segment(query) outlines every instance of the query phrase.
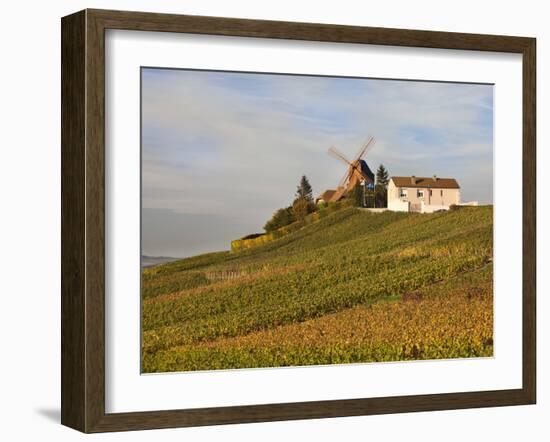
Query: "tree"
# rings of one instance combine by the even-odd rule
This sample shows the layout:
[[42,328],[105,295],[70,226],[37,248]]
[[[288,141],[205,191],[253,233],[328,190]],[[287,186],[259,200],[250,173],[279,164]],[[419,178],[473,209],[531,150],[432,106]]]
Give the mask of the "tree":
[[297,188],[296,197],[297,198],[304,198],[309,204],[309,202],[313,203],[313,194],[312,187],[309,182],[306,176],[304,175],[303,175]]
[[387,186],[389,182],[389,174],[387,170],[381,163],[377,170],[376,174],[375,197],[375,201],[376,207],[382,208],[387,206]]
[[294,214],[293,209],[290,205],[289,207],[279,209],[275,212],[270,220],[265,224],[264,228],[266,232],[270,232],[276,230],[281,227],[288,225],[296,221]]
[[297,188],[295,197],[296,197],[295,201],[302,198],[305,202],[305,206],[307,210],[307,214],[314,212],[317,208],[314,202],[312,186],[310,184],[306,176],[303,175]]
[[387,170],[384,166],[383,164],[380,164],[377,170],[376,175],[376,184],[382,186],[386,189],[389,182],[389,175]]
[[310,212],[310,202],[304,197],[299,197],[294,200],[292,208],[295,217],[297,221],[303,222],[305,218]]
[[306,176],[303,175],[297,188],[296,194],[292,206],[279,209],[274,213],[272,217],[264,226],[265,232],[271,232],[290,224],[298,220],[303,222],[307,214],[314,212],[317,208],[314,202],[312,186],[310,184]]
[[355,206],[359,207],[363,207],[364,205],[364,186],[358,183],[354,186],[353,193],[353,198]]
[[369,186],[365,191],[365,207],[370,208],[378,207],[375,203],[375,192],[372,187]]

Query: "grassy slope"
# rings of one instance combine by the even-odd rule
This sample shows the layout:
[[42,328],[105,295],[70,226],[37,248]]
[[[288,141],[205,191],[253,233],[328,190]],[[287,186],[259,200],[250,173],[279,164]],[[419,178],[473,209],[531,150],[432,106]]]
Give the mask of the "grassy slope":
[[[254,249],[236,253],[220,252],[178,261],[144,270],[143,278],[143,368],[145,372],[290,365],[492,355],[492,265],[492,207],[473,207],[445,213],[426,215],[386,212],[379,215],[353,209],[343,210],[276,241]],[[232,280],[218,281],[215,276],[229,270],[240,276]],[[444,289],[447,279],[458,292]],[[409,295],[422,291],[422,299]],[[409,301],[400,301],[405,293]]]

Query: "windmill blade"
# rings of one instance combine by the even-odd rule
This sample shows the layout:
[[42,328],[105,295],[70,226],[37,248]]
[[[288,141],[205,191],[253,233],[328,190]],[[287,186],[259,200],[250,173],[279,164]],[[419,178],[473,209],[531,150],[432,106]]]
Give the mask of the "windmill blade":
[[362,158],[361,157],[365,155],[368,150],[374,145],[374,139],[371,135],[368,140],[360,149],[357,154],[354,158],[354,162]]
[[343,187],[347,183],[350,178],[350,177],[353,172],[353,168],[351,166],[346,172],[339,182],[338,184],[338,188]]
[[347,165],[351,165],[351,161],[350,163],[345,156],[333,146],[328,149],[329,154],[334,157],[341,161]]
[[369,152],[370,152],[376,143],[376,141],[374,137],[371,137],[367,146],[367,147],[363,153],[362,156],[364,156]]
[[360,148],[354,157],[354,161],[358,160],[363,154],[372,138],[371,137],[363,144],[362,144]]

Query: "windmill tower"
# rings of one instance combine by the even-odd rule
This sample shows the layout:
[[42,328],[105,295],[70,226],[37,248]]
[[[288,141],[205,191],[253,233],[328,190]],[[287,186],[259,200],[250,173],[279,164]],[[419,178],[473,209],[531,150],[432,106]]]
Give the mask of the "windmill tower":
[[375,142],[374,138],[370,137],[366,143],[362,145],[355,157],[350,161],[338,150],[334,147],[329,148],[328,153],[345,164],[346,164],[347,168],[346,172],[338,184],[338,186],[335,192],[331,197],[331,201],[337,201],[348,192],[352,191],[357,184],[367,185],[367,186],[376,184],[374,174],[369,167],[364,159],[363,159],[373,146]]

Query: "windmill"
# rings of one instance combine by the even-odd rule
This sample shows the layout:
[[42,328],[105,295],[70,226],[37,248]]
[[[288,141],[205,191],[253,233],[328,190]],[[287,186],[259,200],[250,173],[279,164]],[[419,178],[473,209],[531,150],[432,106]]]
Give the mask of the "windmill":
[[362,145],[355,157],[350,162],[339,150],[334,147],[329,148],[328,153],[345,164],[346,164],[347,168],[346,172],[340,181],[336,190],[330,200],[333,201],[337,201],[348,192],[352,191],[357,184],[363,184],[367,186],[373,186],[375,183],[375,179],[374,174],[369,167],[364,159],[363,159],[367,153],[373,146],[375,142],[374,138],[370,137],[366,143]]

